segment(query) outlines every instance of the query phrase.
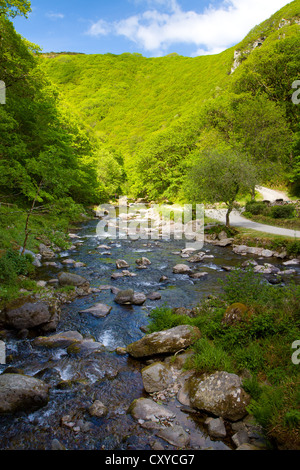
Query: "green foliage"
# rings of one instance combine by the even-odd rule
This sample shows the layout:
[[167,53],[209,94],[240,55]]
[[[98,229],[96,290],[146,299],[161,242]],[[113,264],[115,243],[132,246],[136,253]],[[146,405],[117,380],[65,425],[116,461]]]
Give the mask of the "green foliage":
[[271,218],[272,217],[276,219],[282,218],[284,219],[293,218],[295,213],[295,207],[291,204],[287,204],[289,205],[277,206],[273,206],[270,211]]
[[247,203],[245,207],[246,212],[251,214],[254,215],[263,215],[267,214],[268,210],[268,208],[265,203],[261,202],[259,202],[251,201]]
[[14,282],[19,275],[27,275],[34,272],[34,268],[32,265],[32,257],[29,255],[21,256],[21,254],[12,250],[7,250],[5,254],[0,258],[0,281],[5,284],[10,284]]
[[0,16],[3,15],[14,18],[18,15],[21,15],[27,17],[28,13],[31,12],[31,5],[30,1],[26,0],[10,0],[12,1],[4,0],[0,0]]
[[300,411],[295,409],[287,412],[284,417],[284,425],[290,428],[298,428],[300,425]]
[[223,350],[220,346],[216,346],[207,339],[205,338],[200,338],[193,346],[193,350],[195,354],[188,363],[188,367],[195,369],[198,372],[205,372],[209,373],[218,370],[226,371],[230,373],[234,371],[232,360],[226,351]]
[[151,333],[167,329],[172,328],[179,325],[184,324],[188,321],[188,317],[180,315],[175,315],[169,307],[165,306],[161,306],[163,307],[156,308],[152,310],[150,315],[151,321],[148,328],[149,333]]

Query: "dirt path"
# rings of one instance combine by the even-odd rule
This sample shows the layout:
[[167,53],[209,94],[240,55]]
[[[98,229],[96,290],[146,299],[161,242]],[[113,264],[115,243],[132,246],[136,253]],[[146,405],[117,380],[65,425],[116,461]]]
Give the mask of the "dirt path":
[[288,201],[290,200],[286,193],[284,192],[274,190],[261,186],[257,186],[256,189],[259,193],[263,196],[264,200],[268,200],[268,201],[272,202],[278,199],[283,199],[284,201]]
[[[266,225],[251,221],[241,216],[239,212],[233,211],[230,215],[230,225],[237,227],[242,227],[252,229],[258,231],[279,235],[296,238],[300,238],[300,231],[288,229]],[[226,209],[210,209],[205,211],[206,216],[219,221],[225,224]]]

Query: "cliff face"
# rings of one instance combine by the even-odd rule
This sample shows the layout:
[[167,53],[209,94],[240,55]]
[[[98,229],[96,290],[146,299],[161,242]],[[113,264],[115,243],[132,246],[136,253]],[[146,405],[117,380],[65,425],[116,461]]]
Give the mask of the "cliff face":
[[[272,16],[269,21],[268,19],[264,28],[266,35],[261,35],[256,39],[248,43],[248,44],[245,48],[244,44],[246,39],[247,41],[247,37],[251,35],[251,31],[242,43],[239,43],[244,47],[238,47],[234,52],[234,59],[233,64],[231,70],[231,74],[240,66],[243,61],[247,59],[252,52],[257,48],[262,46],[265,41],[269,38],[273,41],[278,40],[285,38],[289,34],[297,34],[297,29],[299,35],[300,29],[300,12],[299,12],[299,16],[292,17],[287,19],[282,17],[280,21],[272,20]],[[278,31],[283,29],[283,31],[278,35]],[[259,27],[257,27],[252,30],[253,32]],[[269,26],[270,20],[272,27]],[[298,1],[293,3],[299,3]],[[299,11],[300,11],[300,6],[299,7]]]

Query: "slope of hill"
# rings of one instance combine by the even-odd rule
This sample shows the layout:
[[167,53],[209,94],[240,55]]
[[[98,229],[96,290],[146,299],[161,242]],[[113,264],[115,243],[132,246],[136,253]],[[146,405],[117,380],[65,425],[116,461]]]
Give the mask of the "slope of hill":
[[[147,186],[149,178],[145,180],[145,167],[140,164],[140,154],[156,144],[156,138],[161,142],[170,139],[170,133],[185,134],[188,128],[197,122],[198,130],[194,132],[188,147],[194,150],[203,133],[202,117],[204,107],[215,99],[222,101],[227,100],[230,93],[241,95],[244,91],[253,96],[257,92],[266,94],[266,99],[277,102],[277,114],[283,113],[293,132],[296,132],[298,115],[295,109],[284,107],[284,102],[290,99],[292,82],[297,78],[298,65],[291,69],[286,81],[281,85],[285,88],[283,98],[275,98],[267,93],[271,88],[260,90],[257,83],[247,83],[243,89],[245,74],[250,77],[256,76],[256,67],[267,58],[273,61],[274,52],[278,44],[280,50],[273,67],[273,71],[266,70],[269,79],[273,81],[272,73],[281,73],[277,66],[279,58],[284,62],[290,60],[290,56],[299,46],[300,1],[296,0],[253,29],[240,44],[218,55],[189,58],[173,54],[160,58],[145,58],[139,54],[105,55],[93,55],[54,53],[42,55],[40,59],[41,66],[51,80],[58,88],[62,105],[85,122],[99,149],[98,155],[100,162],[98,172],[109,186],[105,160],[109,152],[111,165],[118,169],[117,174],[121,174],[118,168],[125,160],[125,167],[129,180],[127,191],[137,194]],[[185,170],[185,160],[189,151],[180,152],[175,166],[181,164],[181,175]],[[145,192],[156,196],[167,187],[158,184],[156,189]],[[177,180],[175,194],[183,182]],[[124,174],[118,178],[118,186],[124,179]],[[284,152],[291,154],[291,149],[287,149],[283,144]],[[287,42],[294,39],[293,47]],[[166,186],[173,185],[171,179]],[[287,168],[286,172],[292,172],[291,168]],[[136,179],[140,179],[140,184],[136,184]],[[218,134],[221,127],[216,126]]]

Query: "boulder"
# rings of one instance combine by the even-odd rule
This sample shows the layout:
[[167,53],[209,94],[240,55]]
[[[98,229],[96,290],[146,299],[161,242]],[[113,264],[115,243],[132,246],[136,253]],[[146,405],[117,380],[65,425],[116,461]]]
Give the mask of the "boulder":
[[89,409],[89,414],[94,417],[103,417],[107,415],[108,411],[108,410],[104,404],[101,401],[97,400],[91,405],[91,406]]
[[126,290],[122,290],[118,291],[114,300],[117,303],[121,305],[131,305],[133,300],[134,292],[132,289],[128,289]]
[[151,265],[151,261],[147,258],[143,257],[141,258],[136,260],[136,264],[139,266],[146,266]]
[[224,247],[232,245],[234,241],[234,238],[225,238],[221,240],[216,240],[214,243],[214,245],[222,247]]
[[226,434],[226,429],[222,418],[215,418],[217,419],[210,418],[208,421],[208,432],[211,437],[216,438],[225,438],[227,433]]
[[112,307],[101,303],[98,303],[88,309],[82,310],[78,313],[88,313],[92,315],[97,318],[101,318],[107,316],[110,312],[112,309]]
[[174,426],[162,427],[157,432],[156,430],[156,435],[170,444],[176,447],[182,448],[186,447],[189,443],[190,441],[190,437],[184,429],[179,425],[172,425]]
[[153,333],[145,336],[141,339],[128,345],[126,349],[131,356],[138,358],[151,356],[159,354],[171,354],[186,348],[199,339],[201,335],[199,330],[197,327],[186,325],[179,325],[179,326],[166,330]]
[[233,304],[227,308],[222,320],[222,324],[230,325],[234,325],[243,321],[247,319],[248,317],[248,307],[241,303],[235,303]]
[[133,306],[134,305],[143,305],[147,298],[144,293],[134,293],[132,301]]
[[49,386],[42,381],[25,375],[15,374],[5,374],[0,376],[0,414],[14,413],[20,411],[30,411],[35,410],[44,406],[48,403],[49,397]]
[[188,261],[191,263],[198,263],[202,261],[203,261],[204,257],[205,257],[205,253],[201,252],[188,258]]
[[158,292],[153,292],[147,295],[147,299],[153,301],[160,300],[161,298],[161,294]]
[[83,340],[83,336],[79,332],[75,331],[68,331],[66,332],[62,332],[48,337],[44,337],[40,336],[34,339],[33,344],[36,346],[52,348],[66,348],[72,344],[80,342]]
[[45,302],[34,302],[24,299],[13,304],[4,311],[4,315],[2,317],[6,326],[19,330],[38,328],[45,332],[55,330],[59,322],[60,314],[58,307],[54,306],[50,306]]
[[89,282],[83,277],[76,274],[69,273],[65,272],[62,272],[58,274],[59,285],[64,286],[71,286],[80,287],[82,288],[89,287]]
[[253,272],[254,271],[255,273],[268,274],[276,274],[281,271],[280,270],[280,269],[268,263],[263,264],[265,265],[260,265],[254,266]]
[[128,268],[129,266],[129,265],[125,260],[121,260],[120,259],[116,260],[116,265],[117,269],[121,269]]
[[129,289],[127,290],[122,290],[118,291],[116,296],[114,300],[115,300],[115,302],[121,305],[142,305],[147,299],[144,293],[137,293],[132,290],[133,289]]
[[156,362],[142,369],[141,374],[142,372],[142,378],[145,391],[149,393],[160,391],[163,390],[172,384],[174,381],[172,372],[170,368],[161,362]]
[[40,254],[41,254],[43,258],[47,259],[51,259],[55,257],[56,256],[54,252],[47,246],[43,244],[40,244],[39,247]]
[[140,398],[135,400],[130,406],[128,411],[134,419],[139,420],[151,421],[157,423],[161,420],[168,420],[172,421],[176,417],[170,410],[163,406],[158,404],[152,400],[147,398]]
[[199,378],[195,376],[191,379],[189,385],[190,389],[190,400],[193,407],[219,417],[233,421],[242,420],[247,414],[246,408],[250,402],[250,397],[242,388],[242,381],[240,377],[236,375],[221,371],[218,371],[211,375],[205,374]]
[[192,272],[190,267],[186,265],[182,264],[179,264],[173,267],[173,273],[178,274],[190,274]]
[[199,272],[191,274],[190,273],[190,278],[193,279],[200,279],[206,277],[208,274],[208,272]]

